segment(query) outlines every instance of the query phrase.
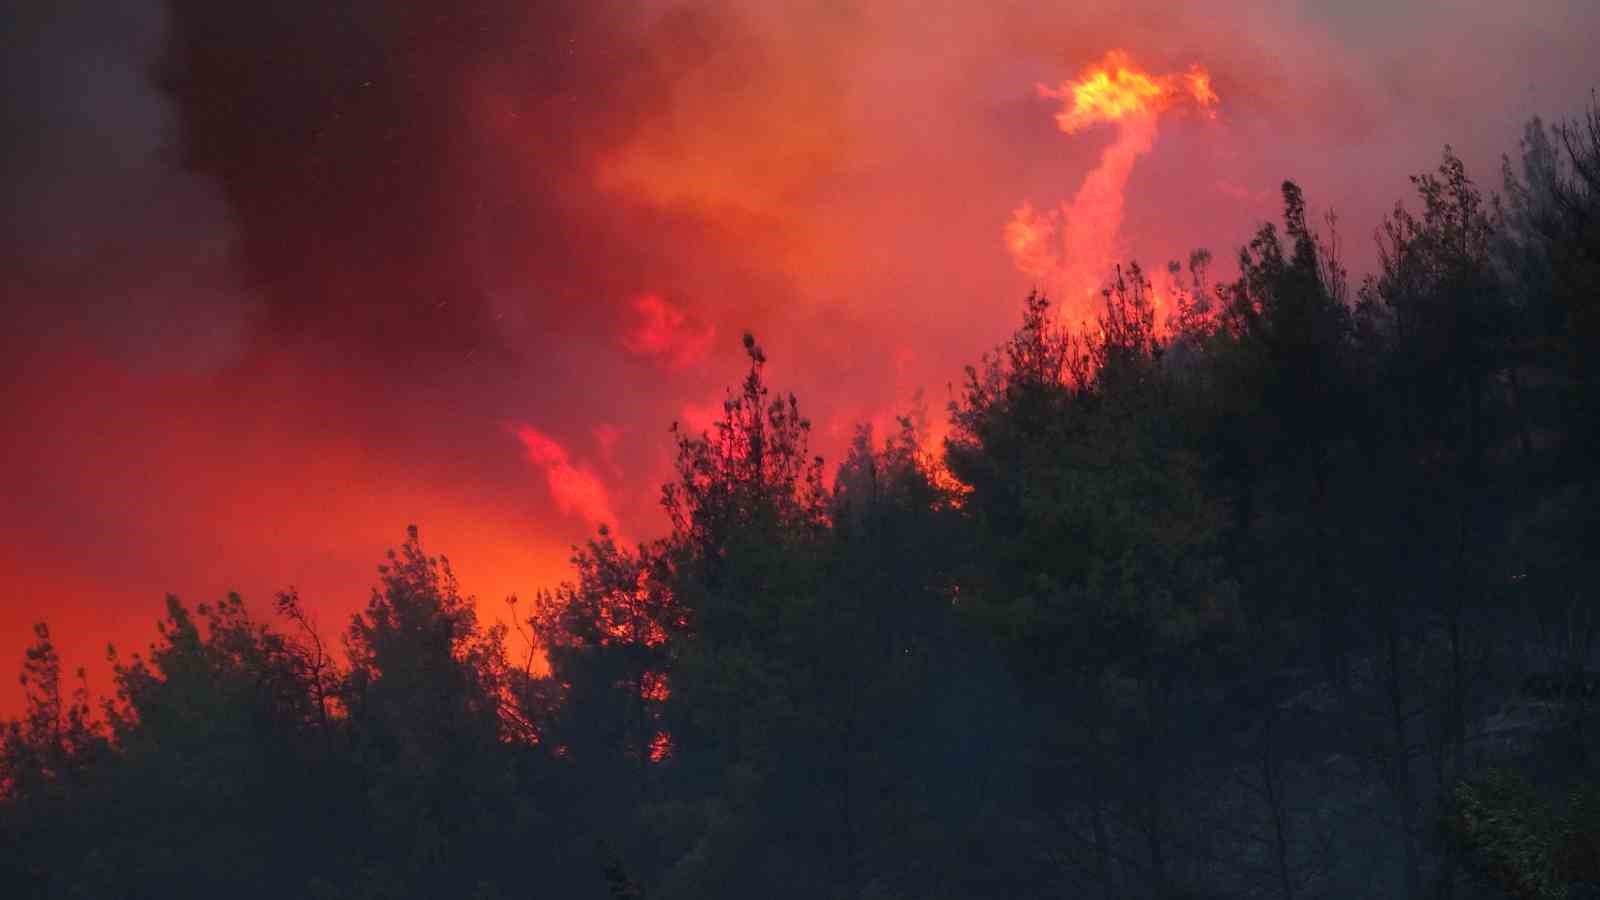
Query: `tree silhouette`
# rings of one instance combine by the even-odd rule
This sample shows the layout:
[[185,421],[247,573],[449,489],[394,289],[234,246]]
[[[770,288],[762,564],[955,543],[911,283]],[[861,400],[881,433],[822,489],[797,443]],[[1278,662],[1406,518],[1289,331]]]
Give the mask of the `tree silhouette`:
[[1300,187],[1284,182],[1282,221],[1255,230],[1230,273],[1213,274],[1207,251],[1170,265],[1161,288],[1135,263],[1108,271],[1096,320],[1067,330],[1044,295],[1027,296],[1016,332],[969,369],[949,408],[949,437],[932,448],[921,402],[886,435],[861,426],[829,481],[797,399],[768,388],[764,351],[746,335],[747,368],[706,433],[673,430],[677,465],[661,497],[670,527],[660,539],[625,547],[605,528],[573,552],[571,578],[512,611],[524,655],[510,662],[504,626],[486,624],[444,557],[428,555],[414,526],[387,557],[366,607],[327,642],[292,588],[260,620],[238,595],[190,607],[171,596],[150,647],[129,658],[110,653],[113,693],[96,704],[82,669],[74,683],[44,624],[22,661],[23,712],[0,727],[0,885],[17,897],[827,897],[881,900],[900,897],[1578,897],[1600,885],[1600,800],[1594,775],[1594,612],[1600,260],[1600,112],[1576,122],[1528,125],[1519,169],[1506,162],[1504,197],[1484,197],[1452,150],[1378,226],[1379,266],[1352,295],[1334,224],[1315,225]]

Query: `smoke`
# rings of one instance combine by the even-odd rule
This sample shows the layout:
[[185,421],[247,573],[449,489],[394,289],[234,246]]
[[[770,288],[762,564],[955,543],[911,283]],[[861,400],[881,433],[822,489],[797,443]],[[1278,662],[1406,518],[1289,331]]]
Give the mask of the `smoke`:
[[616,530],[621,523],[613,511],[607,490],[601,478],[590,466],[572,461],[567,451],[561,444],[532,426],[524,424],[514,430],[523,445],[529,462],[544,472],[550,494],[556,506],[563,514],[577,516],[589,528],[609,527]]
[[[25,638],[29,620],[50,618],[70,660],[94,663],[106,638],[140,647],[165,590],[202,600],[235,588],[256,599],[293,583],[331,629],[364,601],[374,562],[416,521],[428,546],[450,553],[467,587],[489,599],[563,578],[568,548],[604,520],[645,538],[663,528],[659,484],[672,475],[672,421],[707,428],[745,365],[736,336],[752,329],[774,361],[767,374],[817,421],[816,450],[837,461],[861,419],[888,430],[924,387],[939,409],[945,384],[1014,326],[1020,299],[1033,283],[1131,256],[1157,263],[1207,243],[1220,260],[1276,209],[1275,184],[1297,177],[1311,202],[1367,229],[1451,140],[1476,176],[1488,179],[1532,112],[1559,118],[1600,78],[1584,38],[1600,28],[1600,9],[1578,0],[1531,5],[1449,0],[1425,15],[1390,4],[1081,2],[1068,4],[685,0],[291,0],[255,5],[192,0],[23,3],[5,39],[3,268],[7,314],[0,413],[11,439],[0,483],[7,583],[0,598],[0,634]],[[1226,128],[1162,112],[1063,133],[1053,115],[1074,108],[1059,86],[1115,46],[1183,91],[1188,64],[1203,60],[1225,102]],[[1033,233],[1020,260],[996,244],[1009,220]],[[532,446],[505,423],[531,423]]]
[[149,62],[169,38],[171,20],[158,0],[125,0],[115,3],[64,0],[58,3],[18,5],[6,39],[3,155],[8,178],[3,215],[6,237],[1,255],[11,318],[5,367],[56,348],[38,338],[64,334],[134,367],[210,371],[235,362],[260,311],[258,298],[237,283],[234,262],[237,235],[218,182],[181,171],[174,165],[179,113],[159,95],[149,76]]
[[670,369],[688,368],[704,362],[716,335],[715,326],[692,323],[687,315],[657,294],[643,294],[634,301],[634,308],[639,316],[637,324],[623,335],[622,344],[632,354],[653,358]]

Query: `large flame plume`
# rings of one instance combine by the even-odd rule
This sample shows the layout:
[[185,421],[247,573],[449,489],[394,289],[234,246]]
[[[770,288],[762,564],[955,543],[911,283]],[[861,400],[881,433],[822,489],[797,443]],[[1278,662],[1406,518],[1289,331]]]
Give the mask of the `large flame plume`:
[[1053,89],[1040,84],[1040,95],[1063,101],[1056,119],[1062,132],[1072,135],[1099,124],[1112,124],[1117,134],[1071,199],[1055,210],[1039,210],[1026,200],[1015,212],[1005,228],[1006,243],[1016,266],[1061,301],[1064,314],[1088,318],[1102,281],[1118,255],[1116,243],[1123,216],[1125,189],[1134,164],[1154,146],[1159,116],[1172,109],[1187,108],[1210,112],[1218,100],[1207,71],[1197,65],[1184,73],[1154,75],[1138,68],[1124,51],[1113,50],[1100,62],[1089,66],[1078,78]]

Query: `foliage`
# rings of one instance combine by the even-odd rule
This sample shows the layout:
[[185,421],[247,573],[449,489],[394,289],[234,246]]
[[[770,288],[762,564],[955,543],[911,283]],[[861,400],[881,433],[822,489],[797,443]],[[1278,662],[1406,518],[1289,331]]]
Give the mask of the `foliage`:
[[604,529],[572,553],[572,579],[511,610],[524,646],[513,664],[504,626],[486,625],[443,557],[427,554],[414,527],[387,557],[365,609],[326,643],[292,589],[261,619],[236,595],[190,608],[173,596],[147,650],[111,660],[114,694],[95,705],[82,669],[74,686],[44,624],[22,663],[23,714],[0,727],[0,878],[13,896],[612,897],[1143,897],[1574,896],[1600,881],[1600,811],[1591,698],[1581,691],[1511,691],[1583,676],[1600,626],[1592,608],[1600,367],[1600,111],[1576,123],[1528,126],[1519,170],[1506,161],[1504,197],[1484,197],[1451,150],[1378,227],[1378,268],[1352,292],[1333,216],[1316,226],[1300,187],[1284,182],[1282,222],[1262,225],[1237,255],[1237,271],[1214,280],[1208,251],[1171,265],[1160,289],[1136,263],[1108,272],[1097,321],[1075,332],[1061,327],[1046,296],[1029,294],[1016,332],[970,369],[949,407],[949,437],[931,447],[921,402],[885,436],[862,426],[828,482],[797,399],[768,388],[764,351],[747,335],[748,370],[706,433],[675,431],[676,469],[662,496],[670,532],[630,548]]

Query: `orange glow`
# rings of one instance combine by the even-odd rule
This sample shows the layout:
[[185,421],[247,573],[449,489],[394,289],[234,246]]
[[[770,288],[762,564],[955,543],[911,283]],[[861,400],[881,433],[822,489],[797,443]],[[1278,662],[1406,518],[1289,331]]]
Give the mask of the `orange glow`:
[[[16,166],[18,236],[6,246],[9,333],[0,401],[10,437],[0,484],[0,673],[14,677],[34,621],[47,620],[68,666],[86,665],[97,693],[107,689],[106,642],[128,656],[151,642],[167,590],[194,604],[236,590],[267,620],[273,591],[296,586],[330,645],[367,600],[377,564],[414,521],[429,552],[446,553],[487,619],[516,617],[498,601],[574,578],[569,552],[603,522],[637,540],[665,533],[660,484],[675,479],[673,421],[694,436],[711,429],[745,370],[737,336],[752,330],[769,352],[771,388],[797,394],[830,477],[863,420],[883,439],[919,387],[928,390],[930,472],[956,490],[939,457],[945,402],[968,364],[1011,332],[1029,287],[1047,290],[1064,325],[1093,324],[1110,267],[1136,249],[1149,270],[1200,245],[1217,252],[1217,278],[1231,278],[1231,252],[1279,208],[1275,184],[1296,177],[1359,231],[1388,213],[1395,189],[1372,187],[1455,139],[1469,162],[1496,163],[1510,133],[1460,122],[1513,123],[1536,111],[1514,72],[1528,51],[1544,97],[1586,97],[1593,69],[1577,28],[1517,10],[1553,4],[1478,4],[1432,23],[1462,48],[1487,35],[1501,53],[1401,54],[1402,33],[1369,47],[1356,4],[1324,4],[1332,19],[1287,4],[1057,3],[712,3],[483,4],[437,28],[405,4],[368,4],[314,41],[286,10],[280,28],[253,29],[196,3],[171,5],[168,39],[142,41],[90,84],[75,76],[70,47],[41,52],[40,100],[19,109],[26,165]],[[230,67],[223,79],[196,68],[190,100],[150,82],[151,54]],[[68,35],[94,23],[91,4],[63,4],[39,34]],[[1564,4],[1566,24],[1593,25],[1600,4]],[[1164,287],[1156,302],[1165,320],[1187,295]],[[23,694],[0,684],[0,716],[17,711]],[[219,42],[199,54],[171,53],[198,34]],[[1351,242],[1353,272],[1370,265],[1374,248]],[[103,106],[108,84],[121,115],[66,115]],[[1225,101],[1235,128],[1203,127]],[[351,52],[379,70],[351,81]]]
[[[640,570],[635,586],[631,591],[611,593],[600,609],[600,630],[620,643],[656,647],[664,644],[668,636],[663,626],[650,612],[670,606],[671,594],[664,586],[652,584],[648,572]],[[665,676],[646,675],[645,697],[649,697],[654,678],[660,682],[659,689],[665,693]]]
[[1208,72],[1197,65],[1184,74],[1154,75],[1136,67],[1126,52],[1114,49],[1099,63],[1090,66],[1076,79],[1053,89],[1040,85],[1039,94],[1064,102],[1055,118],[1061,131],[1071,135],[1098,124],[1115,124],[1118,133],[1070,200],[1057,209],[1041,211],[1025,200],[1004,227],[1003,238],[1015,266],[1058,300],[1058,307],[1070,326],[1093,320],[1102,282],[1122,252],[1118,242],[1125,204],[1126,187],[1135,162],[1154,147],[1159,115],[1177,107],[1190,107],[1208,112],[1218,101]]
[[676,78],[662,86],[661,102],[629,113],[640,123],[629,137],[590,161],[593,184],[602,194],[695,215],[712,225],[726,243],[721,252],[748,256],[799,277],[814,277],[849,257],[852,247],[823,222],[794,216],[796,202],[812,192],[847,161],[851,144],[838,98],[841,76],[821,58],[812,39],[824,38],[803,20],[786,22],[785,39],[759,48],[746,41],[742,26],[735,26],[717,52],[694,54],[690,66],[679,47],[661,47],[654,63],[678,69]]
[[924,445],[920,461],[933,485],[942,491],[950,504],[956,508],[961,508],[973,489],[958,479],[949,469],[945,460],[945,445],[950,436],[951,427],[948,419],[939,416],[928,423],[928,439]]
[[687,402],[680,407],[678,421],[683,429],[690,435],[699,435],[710,431],[723,413],[720,398],[715,398],[705,403]]
[[[424,548],[450,557],[466,593],[477,594],[485,625],[509,619],[501,598],[556,582],[569,572],[566,529],[528,515],[525,508],[538,498],[512,445],[499,433],[473,462],[522,475],[522,483],[485,484],[450,471],[432,445],[411,435],[418,452],[393,452],[401,437],[363,432],[354,415],[322,418],[320,405],[358,410],[361,384],[330,375],[304,381],[295,360],[264,356],[238,375],[193,375],[121,371],[115,361],[69,348],[40,369],[26,392],[30,440],[17,443],[10,458],[14,468],[0,478],[0,496],[29,498],[32,484],[47,486],[51,503],[27,502],[0,530],[0,566],[8,575],[0,589],[0,661],[14,675],[32,622],[45,620],[69,670],[85,666],[93,692],[104,697],[111,688],[105,645],[114,644],[125,661],[156,640],[164,593],[175,592],[191,607],[238,590],[255,618],[276,624],[272,594],[297,587],[313,623],[335,653],[349,616],[364,609],[385,549],[399,544],[408,523],[419,524]],[[20,707],[21,691],[0,692],[0,717]],[[75,494],[67,488],[78,472],[93,487]]]

